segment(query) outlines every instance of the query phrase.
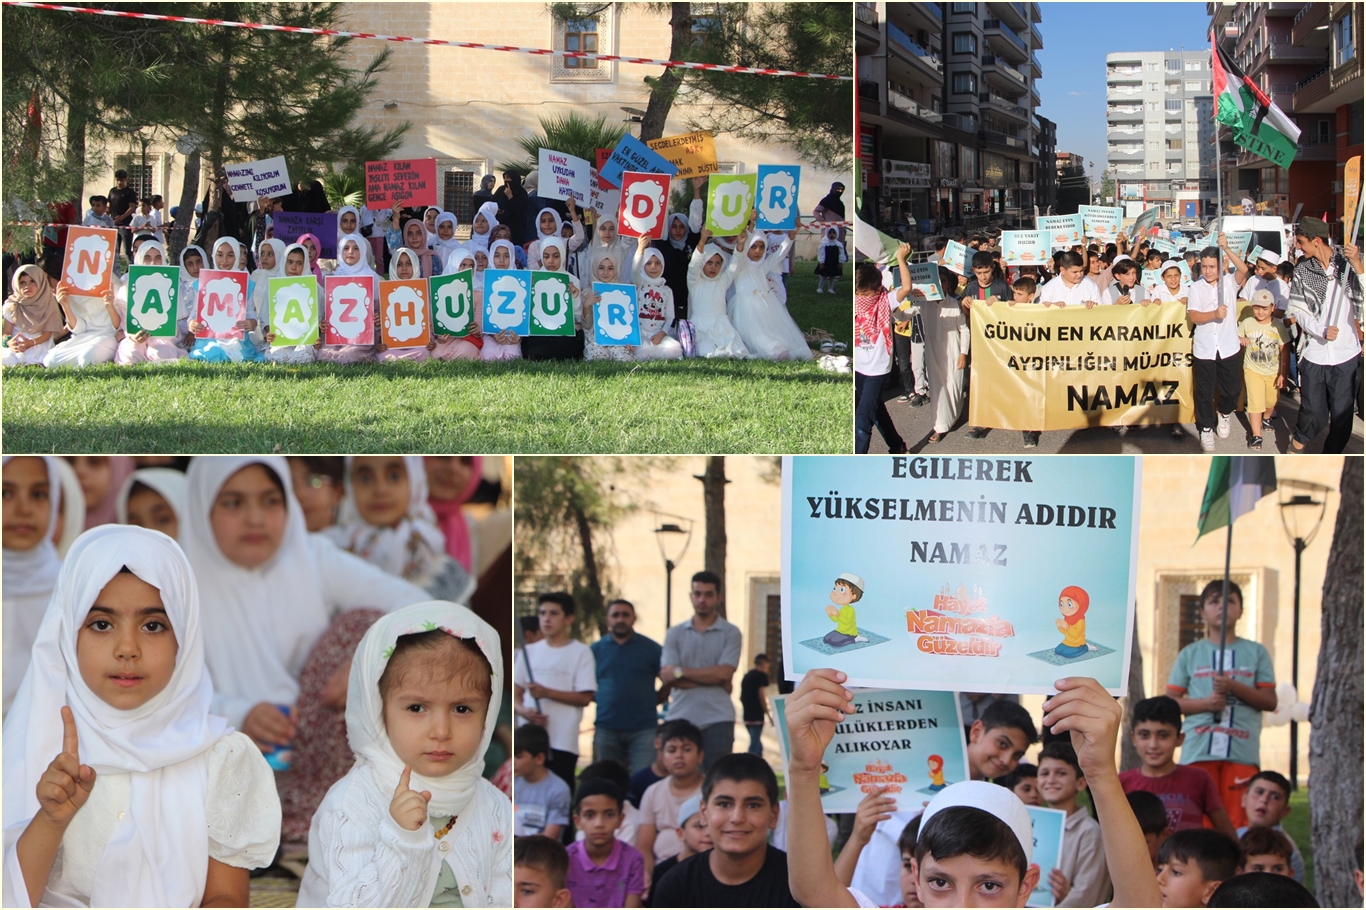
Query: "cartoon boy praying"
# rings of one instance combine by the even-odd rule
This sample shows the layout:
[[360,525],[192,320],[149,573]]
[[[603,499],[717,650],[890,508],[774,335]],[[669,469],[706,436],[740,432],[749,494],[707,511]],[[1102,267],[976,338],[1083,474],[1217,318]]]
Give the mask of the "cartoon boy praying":
[[841,648],[857,642],[865,642],[869,640],[860,634],[856,620],[856,611],[852,605],[861,599],[865,585],[863,577],[850,573],[842,573],[836,580],[830,596],[832,603],[826,609],[827,616],[836,622],[836,628],[825,635],[823,641],[832,647]]

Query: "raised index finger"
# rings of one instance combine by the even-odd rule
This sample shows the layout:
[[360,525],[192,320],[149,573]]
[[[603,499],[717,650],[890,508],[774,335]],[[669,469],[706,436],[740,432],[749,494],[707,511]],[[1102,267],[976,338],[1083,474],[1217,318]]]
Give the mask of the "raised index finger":
[[63,751],[78,757],[78,735],[73,713],[69,707],[64,705],[61,709],[64,730],[63,741]]
[[396,796],[410,789],[411,766],[405,763],[398,785],[395,791]]

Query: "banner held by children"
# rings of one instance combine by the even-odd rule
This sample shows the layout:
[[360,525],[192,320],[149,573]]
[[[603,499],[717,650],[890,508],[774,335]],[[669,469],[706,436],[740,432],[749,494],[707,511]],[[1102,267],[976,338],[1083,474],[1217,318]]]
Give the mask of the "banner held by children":
[[636,346],[640,344],[640,328],[637,301],[637,290],[636,285],[593,282],[593,292],[597,299],[593,307],[594,342],[602,346]]
[[296,277],[273,277],[269,279],[268,289],[269,307],[269,326],[275,336],[272,346],[279,347],[315,344],[318,339],[320,316],[317,298],[317,279],[311,275]]
[[328,346],[349,345],[374,345],[374,304],[377,294],[377,280],[373,275],[361,276],[328,276],[324,278],[326,305],[326,330],[324,342]]
[[288,244],[297,242],[305,234],[312,234],[319,242],[321,247],[318,252],[318,257],[322,259],[337,259],[338,214],[334,212],[320,213],[292,212],[278,212],[273,215],[274,238]]
[[370,209],[388,209],[398,202],[408,207],[437,205],[436,163],[434,158],[375,161],[366,163],[366,207]]
[[201,337],[223,340],[240,340],[245,336],[238,323],[246,319],[246,302],[248,287],[248,276],[246,272],[233,270],[202,269],[198,277],[199,285],[199,297],[197,303],[196,319],[207,327]]
[[660,174],[625,172],[622,176],[620,199],[620,208],[617,225],[618,233],[625,237],[662,239],[667,211],[670,178]]
[[719,170],[713,135],[710,131],[697,131],[691,133],[663,137],[645,142],[647,146],[658,153],[676,167],[675,178],[687,178],[715,173]]
[[484,277],[484,287],[483,332],[488,335],[510,330],[519,336],[530,335],[530,288],[532,272],[524,270],[510,270],[486,269]]
[[276,156],[263,160],[224,165],[224,170],[227,176],[231,197],[234,202],[253,202],[262,196],[276,198],[290,195],[293,191],[284,156]]
[[174,337],[177,333],[179,282],[179,268],[175,266],[150,266],[132,265],[128,274],[128,306],[126,328],[127,334],[135,334],[145,330],[151,337]]
[[620,140],[606,161],[599,165],[598,169],[600,177],[616,187],[621,186],[623,172],[654,173],[668,174],[672,178],[678,169],[666,159],[629,134],[625,134]]
[[380,282],[381,334],[383,344],[390,348],[411,348],[426,347],[431,338],[427,281],[419,279],[405,280],[384,280]]
[[1041,871],[1039,882],[1027,900],[1026,907],[1052,907],[1056,906],[1049,878],[1049,871],[1060,867],[1067,814],[1064,810],[1032,806],[1026,806],[1030,818],[1033,834],[1032,862],[1038,865]]
[[96,297],[102,297],[111,287],[117,233],[115,229],[71,226],[67,231],[63,270],[60,284],[71,294]]
[[548,198],[572,199],[581,206],[589,205],[591,189],[589,181],[591,166],[585,159],[540,147],[538,154],[538,195]]
[[1081,674],[1095,678],[1113,695],[1125,694],[1135,609],[1140,462],[1134,457],[1052,457],[1041,459],[930,457],[789,456],[783,458],[783,518],[781,615],[785,678],[797,682],[812,668],[832,668],[847,673],[849,687],[957,690],[969,679],[974,689],[996,693],[1049,694],[1058,677]]
[[530,336],[573,336],[575,332],[571,286],[567,275],[562,272],[534,271],[531,276],[531,313]]
[[[967,748],[957,693],[945,691],[856,690],[853,699],[855,714],[838,725],[824,755],[820,779],[822,808],[825,813],[855,813],[862,798],[881,786],[906,809],[928,799],[951,784],[969,779]],[[787,696],[777,695],[770,699],[785,772],[790,753],[789,736],[785,713]]]
[[756,175],[717,175],[708,177],[706,227],[714,236],[733,236],[739,233],[746,227],[754,207],[756,183]]
[[434,330],[437,335],[455,337],[468,337],[477,325],[474,307],[473,270],[467,269],[453,274],[434,277],[429,280],[434,313]]
[[796,229],[799,214],[797,202],[800,184],[800,165],[759,165],[757,174],[756,208],[758,213],[756,229],[768,231],[786,231]]

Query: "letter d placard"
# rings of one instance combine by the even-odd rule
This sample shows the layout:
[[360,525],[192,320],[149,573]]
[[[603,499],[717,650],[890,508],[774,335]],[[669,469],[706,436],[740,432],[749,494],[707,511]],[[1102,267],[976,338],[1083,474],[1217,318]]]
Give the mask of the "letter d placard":
[[621,197],[619,211],[618,230],[623,236],[662,239],[668,200],[669,176],[660,174],[625,172],[622,177]]

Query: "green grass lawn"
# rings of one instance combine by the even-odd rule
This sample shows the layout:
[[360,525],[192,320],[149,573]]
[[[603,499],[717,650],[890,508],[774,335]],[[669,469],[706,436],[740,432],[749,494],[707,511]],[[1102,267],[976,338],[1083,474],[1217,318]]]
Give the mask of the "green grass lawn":
[[[694,360],[670,363],[433,362],[351,366],[182,363],[130,368],[106,366],[84,370],[47,371],[33,367],[5,371],[3,378],[4,449],[8,452],[435,452],[790,453],[850,451],[852,436],[852,375],[827,372],[810,364]],[[846,344],[852,339],[852,306],[847,284],[840,295],[815,295],[814,263],[799,263],[791,280],[790,311],[802,330],[818,325]]]
[[1282,827],[1291,837],[1301,852],[1305,865],[1305,887],[1312,892],[1314,888],[1314,871],[1309,796],[1307,787],[1303,787],[1292,792],[1289,801],[1292,810],[1282,822]]

